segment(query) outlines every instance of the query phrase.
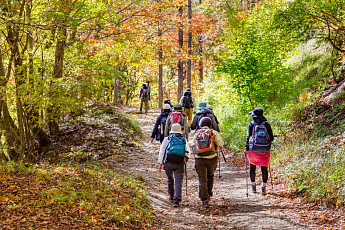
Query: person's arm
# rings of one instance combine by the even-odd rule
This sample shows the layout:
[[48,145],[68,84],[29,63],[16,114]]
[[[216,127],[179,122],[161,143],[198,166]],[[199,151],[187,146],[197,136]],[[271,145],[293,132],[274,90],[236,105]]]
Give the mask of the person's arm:
[[140,99],[142,94],[143,89],[141,87],[139,97]]
[[183,105],[183,100],[184,96],[182,96],[179,101],[179,104]]
[[156,120],[156,122],[153,129],[151,136],[151,143],[152,143],[154,138],[157,136],[158,132],[158,127],[161,122],[162,117],[160,116],[158,116]]
[[212,124],[212,128],[218,132],[220,132],[220,130],[217,122],[214,115],[211,113],[212,114],[211,117]]
[[267,122],[266,121],[265,126],[266,127],[269,137],[271,143],[272,143],[274,139],[274,137],[272,129],[269,123]]
[[248,151],[249,149],[249,140],[252,135],[252,132],[253,126],[252,122],[250,122],[247,129],[246,141],[245,150]]
[[166,149],[169,143],[169,141],[168,137],[165,137],[160,147],[159,155],[158,158],[158,162],[159,166],[158,168],[159,172],[161,172],[163,161],[166,151]]
[[215,138],[214,140],[217,147],[222,147],[224,144],[224,142],[222,138],[220,133],[214,130],[212,130],[212,134],[216,137]]

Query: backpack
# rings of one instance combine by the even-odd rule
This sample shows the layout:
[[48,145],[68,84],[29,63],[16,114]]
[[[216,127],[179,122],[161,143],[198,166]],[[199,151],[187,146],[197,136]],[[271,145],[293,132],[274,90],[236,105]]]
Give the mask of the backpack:
[[256,152],[265,152],[270,150],[270,141],[268,133],[265,125],[265,121],[263,121],[263,122],[259,124],[260,123],[253,122],[253,130],[252,135],[253,139],[252,150]]
[[158,132],[156,138],[156,140],[160,140],[162,136],[163,138],[164,136],[164,132],[166,124],[167,118],[167,116],[162,116],[161,121],[158,128]]
[[182,106],[185,108],[192,108],[193,106],[193,102],[191,96],[187,95],[185,96],[183,96],[182,102]]
[[148,96],[149,91],[148,88],[146,88],[142,87],[142,90],[141,97],[145,98],[149,97]]
[[203,117],[209,117],[211,120],[212,122],[212,118],[210,114],[200,113],[202,114],[198,114],[198,119],[196,129],[196,130],[201,129],[200,125],[199,127],[200,121]]
[[166,152],[166,157],[165,161],[168,162],[176,163],[180,163],[184,162],[184,160],[186,149],[186,142],[185,138],[181,135],[175,134],[173,134],[168,137],[169,141],[169,144],[167,145]]
[[215,136],[213,134],[212,136],[212,131],[209,129],[200,129],[196,131],[194,139],[194,143],[195,147],[196,155],[201,156],[207,156],[211,155],[216,152],[216,147],[214,141]]
[[171,113],[170,119],[170,123],[171,125],[177,123],[179,123],[180,124],[182,129],[183,129],[184,125],[184,119],[182,113],[178,111],[175,111]]

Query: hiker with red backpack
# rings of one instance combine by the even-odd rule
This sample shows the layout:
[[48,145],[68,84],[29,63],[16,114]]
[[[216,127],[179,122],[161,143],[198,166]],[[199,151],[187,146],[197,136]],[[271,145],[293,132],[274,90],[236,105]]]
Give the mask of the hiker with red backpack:
[[[262,178],[261,194],[266,196],[266,185],[268,178],[268,169],[270,158],[270,150],[271,144],[274,139],[272,129],[266,118],[263,115],[263,110],[258,107],[252,111],[248,114],[254,119],[248,125],[246,140],[245,151],[245,157],[248,156],[250,165],[250,177],[252,184],[252,192],[256,194],[256,185],[255,180],[256,170],[256,166],[261,166]],[[249,142],[252,140],[252,143]]]
[[219,155],[222,147],[224,143],[220,133],[215,130],[211,129],[212,125],[212,120],[208,117],[203,117],[200,121],[199,128],[195,133],[193,143],[193,151],[195,151],[195,166],[199,181],[199,197],[202,202],[202,206],[205,208],[209,208],[209,201],[213,194],[214,175],[217,165],[219,159]]
[[182,199],[182,187],[183,177],[185,170],[185,164],[189,156],[189,147],[187,142],[183,135],[180,124],[176,123],[177,124],[173,124],[169,136],[165,137],[162,143],[160,148],[158,160],[159,165],[158,169],[160,173],[163,167],[167,176],[169,200],[173,205],[173,207],[178,207]]
[[181,125],[182,133],[183,131],[183,136],[188,140],[189,131],[187,119],[186,115],[183,112],[182,105],[180,104],[175,104],[174,107],[173,111],[169,114],[165,128],[164,136],[168,136],[169,133],[173,124],[178,123]]
[[210,128],[218,132],[220,132],[220,130],[214,115],[207,107],[207,104],[204,102],[200,102],[199,104],[198,111],[194,117],[192,122],[191,127],[190,125],[191,130],[196,130],[200,129],[200,126],[199,126],[201,118],[205,117],[209,117],[211,119],[212,123]]
[[195,102],[195,98],[192,95],[191,89],[189,88],[187,88],[184,93],[184,96],[182,96],[179,102],[179,104],[181,104],[184,110],[184,112],[188,119],[188,126],[190,126],[192,122],[193,110]]
[[147,114],[148,108],[148,102],[150,99],[150,94],[148,86],[146,83],[143,83],[141,88],[139,97],[141,100],[140,107],[140,111],[142,114],[142,109],[144,103],[145,105],[145,114]]
[[161,141],[159,142],[162,143],[165,136],[164,135],[165,127],[168,116],[171,110],[171,108],[169,104],[164,104],[162,108],[162,110],[161,114],[157,117],[156,122],[151,135],[151,142],[152,144],[154,139]]

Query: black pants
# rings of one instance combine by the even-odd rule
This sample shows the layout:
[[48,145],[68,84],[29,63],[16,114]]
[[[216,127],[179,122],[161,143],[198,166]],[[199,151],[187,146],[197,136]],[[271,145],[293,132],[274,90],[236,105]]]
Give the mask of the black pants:
[[[263,183],[267,183],[268,177],[268,167],[262,166],[261,165],[262,179]],[[255,182],[256,168],[256,166],[252,164],[250,164],[250,176],[251,182]]]

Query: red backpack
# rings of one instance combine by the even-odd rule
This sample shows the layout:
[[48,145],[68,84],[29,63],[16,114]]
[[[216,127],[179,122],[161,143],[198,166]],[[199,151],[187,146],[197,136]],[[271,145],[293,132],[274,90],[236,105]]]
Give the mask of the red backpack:
[[182,112],[177,111],[173,111],[175,112],[172,112],[170,117],[169,124],[169,131],[171,128],[172,124],[179,123],[181,126],[182,131],[184,128],[184,118]]

